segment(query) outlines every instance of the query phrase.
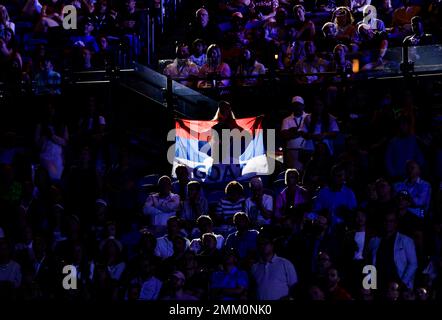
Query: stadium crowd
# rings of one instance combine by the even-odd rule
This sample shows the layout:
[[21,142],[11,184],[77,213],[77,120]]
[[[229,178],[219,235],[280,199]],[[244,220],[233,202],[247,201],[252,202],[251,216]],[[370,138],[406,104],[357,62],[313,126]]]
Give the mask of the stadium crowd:
[[[442,296],[442,124],[431,118],[431,110],[416,88],[399,88],[378,92],[371,108],[364,110],[364,129],[356,128],[351,122],[357,115],[335,107],[345,99],[354,105],[363,105],[367,92],[337,97],[330,82],[324,92],[290,95],[289,113],[276,127],[284,148],[284,164],[273,174],[216,186],[195,180],[189,167],[178,166],[172,177],[152,167],[146,176],[135,173],[128,150],[108,133],[114,130],[93,94],[84,100],[83,111],[73,125],[67,123],[58,104],[49,96],[27,139],[33,144],[24,146],[17,141],[15,132],[2,132],[0,153],[0,298],[24,300],[55,299],[80,300],[322,300],[335,302],[345,300],[440,300]],[[202,76],[260,75],[266,72],[266,66],[308,74],[297,80],[299,85],[321,83],[325,78],[313,74],[322,71],[353,70],[352,55],[357,56],[363,69],[376,68],[383,63],[387,45],[402,45],[404,40],[413,45],[436,43],[440,40],[440,1],[373,1],[379,14],[376,20],[363,24],[364,7],[371,1],[288,1],[220,0],[199,3],[184,42],[177,45],[177,60],[165,67],[164,73],[176,77],[185,77],[188,85],[202,88],[214,86],[229,86],[230,79],[206,79]],[[50,60],[46,40],[61,23],[60,12],[65,2],[30,0],[25,3],[6,1],[7,6],[0,6],[0,68],[4,83],[34,79],[37,83],[36,95],[59,95],[60,74],[53,69],[71,67],[82,70],[106,64],[110,39],[126,46],[135,57],[141,55],[136,35],[139,18],[135,0],[107,7],[108,1],[72,1],[82,11],[79,32],[69,37],[63,45],[63,53]],[[30,28],[33,40],[39,34],[42,41],[29,51],[16,43],[19,20]],[[77,290],[63,290],[63,267],[70,264],[76,267]],[[217,113],[222,125],[229,126],[234,122],[233,111],[240,107],[222,102]],[[365,265],[375,265],[377,270],[377,290],[362,287]],[[256,85],[259,79],[241,79],[248,85]],[[202,77],[193,82],[191,75]],[[142,5],[157,7],[155,2]],[[375,55],[359,54],[365,50]],[[430,90],[436,97],[438,88]]]

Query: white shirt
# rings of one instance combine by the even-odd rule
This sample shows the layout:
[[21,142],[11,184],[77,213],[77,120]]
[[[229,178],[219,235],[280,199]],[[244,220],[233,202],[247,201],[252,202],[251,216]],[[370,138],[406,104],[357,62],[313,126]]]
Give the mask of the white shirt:
[[[194,252],[197,253],[198,253],[201,251],[202,247],[202,243],[201,238],[194,238],[190,243],[189,249]],[[211,233],[215,236],[217,243],[216,248],[220,250],[222,249],[224,242],[224,238],[222,235]]]
[[[283,120],[281,128],[281,130],[287,130],[291,128],[297,128],[299,132],[300,130],[303,126],[305,117],[307,116],[307,113],[303,112],[303,114],[299,117],[295,117],[294,114],[291,115]],[[302,149],[304,146],[304,142],[305,142],[304,138],[300,137],[297,138],[293,139],[292,139],[287,142],[287,148],[290,149]]]
[[291,287],[298,282],[296,270],[291,262],[284,258],[274,255],[270,262],[262,262],[255,263],[252,267],[251,272],[257,286],[257,300],[278,300],[288,295]]
[[[268,224],[270,224],[271,221],[271,217],[270,219],[264,218],[261,211],[257,209],[256,204],[252,199],[251,197],[250,197],[246,199],[245,207],[245,211],[251,220],[256,220],[259,225]],[[265,194],[263,194],[262,199],[262,204],[265,209],[269,211],[273,211],[273,197],[269,195]]]
[[159,194],[155,193],[147,197],[143,210],[144,214],[152,216],[152,226],[166,226],[168,218],[172,216],[176,215],[176,211],[179,209],[180,203],[180,198],[178,194],[171,193],[166,197],[160,198]]
[[[160,258],[165,259],[173,255],[174,251],[173,247],[173,243],[171,239],[169,239],[168,234],[164,236],[159,238],[157,238],[157,244],[155,250],[155,255],[159,256]],[[190,242],[187,238],[186,241],[186,248],[190,247]]]
[[355,260],[361,260],[364,258],[363,255],[364,248],[365,244],[365,231],[360,231],[362,232],[356,232],[354,238],[355,241],[357,245],[357,252],[355,252],[354,259]]

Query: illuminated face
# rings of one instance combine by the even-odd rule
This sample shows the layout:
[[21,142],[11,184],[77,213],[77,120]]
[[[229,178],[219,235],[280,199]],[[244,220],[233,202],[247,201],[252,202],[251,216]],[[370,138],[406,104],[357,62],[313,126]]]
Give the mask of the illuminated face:
[[305,20],[305,11],[302,7],[298,7],[295,12],[295,16],[299,21],[304,22]]

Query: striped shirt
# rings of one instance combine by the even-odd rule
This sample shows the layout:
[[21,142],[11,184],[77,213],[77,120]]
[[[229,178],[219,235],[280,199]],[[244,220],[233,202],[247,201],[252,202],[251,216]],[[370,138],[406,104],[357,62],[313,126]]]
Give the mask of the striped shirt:
[[234,217],[233,216],[233,215],[238,212],[244,212],[245,210],[245,200],[244,198],[240,198],[237,202],[232,202],[227,199],[221,199],[218,204],[217,210],[216,211],[217,215],[221,217],[225,223],[230,221],[228,220]]

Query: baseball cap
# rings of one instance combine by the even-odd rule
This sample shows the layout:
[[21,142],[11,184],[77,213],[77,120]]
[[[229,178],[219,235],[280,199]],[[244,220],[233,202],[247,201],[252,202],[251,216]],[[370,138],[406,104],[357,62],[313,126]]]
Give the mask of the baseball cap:
[[302,97],[298,96],[294,96],[291,101],[292,105],[294,103],[304,104],[304,99]]

